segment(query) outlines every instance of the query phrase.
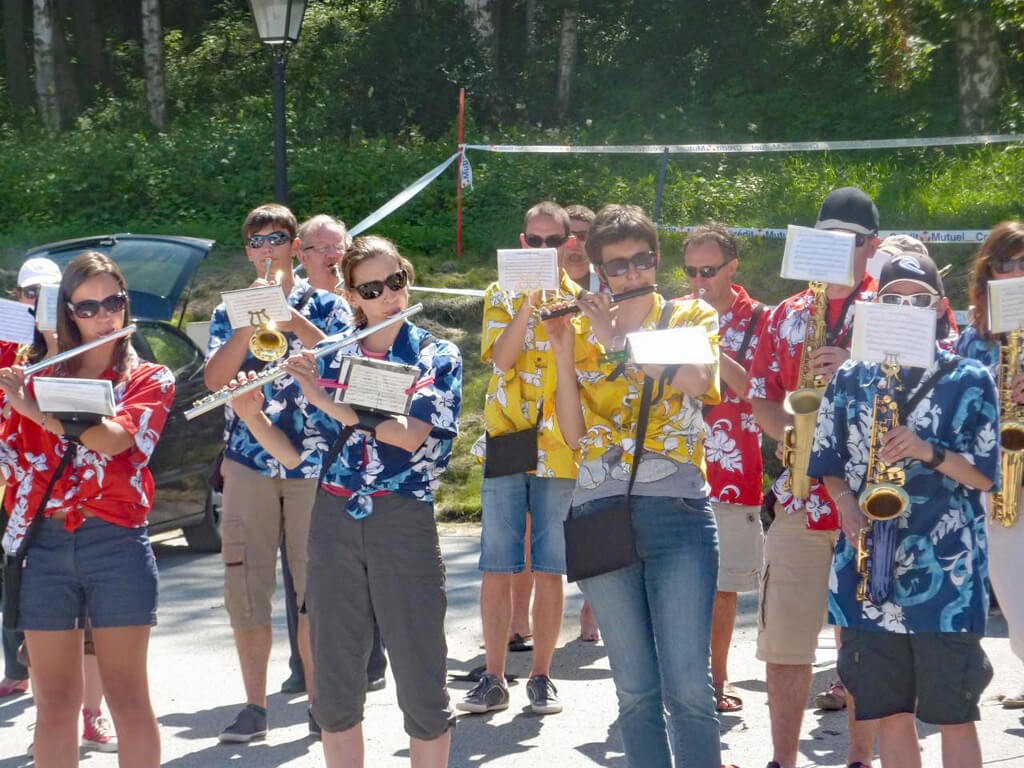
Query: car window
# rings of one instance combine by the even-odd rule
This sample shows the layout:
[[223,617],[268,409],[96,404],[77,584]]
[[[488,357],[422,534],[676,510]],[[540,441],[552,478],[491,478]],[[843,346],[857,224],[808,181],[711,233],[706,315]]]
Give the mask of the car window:
[[202,354],[189,339],[168,326],[152,323],[147,323],[140,326],[139,331],[144,337],[152,352],[156,362],[166,366],[178,377],[185,368],[197,365],[197,359],[201,360]]

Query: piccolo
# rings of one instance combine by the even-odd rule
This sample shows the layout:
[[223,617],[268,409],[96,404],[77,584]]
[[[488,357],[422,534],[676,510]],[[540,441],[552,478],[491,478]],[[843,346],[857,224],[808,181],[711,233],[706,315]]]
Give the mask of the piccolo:
[[24,374],[27,378],[40,371],[90,350],[134,333],[137,329],[136,324],[131,324],[115,332],[65,351],[34,364],[24,368]]
[[[282,363],[263,371],[248,381],[233,388],[223,388],[194,402],[192,407],[184,412],[185,420],[191,420],[202,414],[224,405],[236,397],[251,391],[288,374]],[[312,350],[317,359],[327,356],[386,327],[415,315],[423,310],[423,305],[418,303],[377,324],[351,332],[328,337],[320,341]]]
[[[652,293],[657,290],[657,285],[649,285],[612,295],[611,300],[612,304]],[[580,312],[579,306],[575,303],[567,306],[549,311],[540,310],[540,316],[541,320],[546,320],[566,315],[575,314]],[[579,296],[584,296],[585,292]]]

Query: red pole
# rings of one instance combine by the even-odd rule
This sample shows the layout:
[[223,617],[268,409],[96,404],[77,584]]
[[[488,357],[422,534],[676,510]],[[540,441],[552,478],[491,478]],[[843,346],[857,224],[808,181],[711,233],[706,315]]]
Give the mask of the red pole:
[[457,256],[461,258],[463,251],[462,239],[463,207],[462,163],[465,155],[464,142],[465,118],[465,89],[460,87],[459,102],[458,127],[458,142],[460,152],[457,175],[457,208],[456,231],[456,244]]

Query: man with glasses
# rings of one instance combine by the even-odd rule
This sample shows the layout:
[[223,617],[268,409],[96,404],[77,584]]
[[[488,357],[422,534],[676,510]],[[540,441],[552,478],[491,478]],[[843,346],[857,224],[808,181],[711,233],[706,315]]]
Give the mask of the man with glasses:
[[[545,328],[536,311],[540,292],[506,296],[495,282],[488,288],[484,302],[482,358],[494,366],[483,409],[486,434],[473,452],[485,462],[482,496],[483,521],[479,567],[482,572],[481,613],[486,653],[486,671],[457,708],[475,714],[509,707],[509,695],[504,678],[512,613],[512,577],[526,570],[525,552],[528,511],[530,516],[530,561],[536,590],[533,607],[533,662],[526,688],[532,712],[549,715],[562,710],[549,670],[561,628],[565,563],[563,524],[571,499],[577,471],[575,454],[565,443],[555,419],[555,372]],[[564,265],[566,244],[571,240],[569,216],[560,205],[546,200],[528,210],[520,240],[523,247],[559,249],[559,265]],[[574,296],[581,290],[562,269],[562,293]],[[526,454],[531,461],[516,463]]]
[[[937,726],[941,736],[944,767],[980,768],[983,760],[975,723],[980,717],[978,701],[993,672],[981,645],[988,604],[988,557],[982,492],[993,488],[999,472],[998,405],[993,377],[981,362],[954,356],[937,344],[935,360],[928,369],[901,367],[895,372],[898,390],[881,389],[888,376],[882,365],[857,361],[843,365],[828,386],[820,409],[809,472],[822,478],[839,511],[843,533],[831,562],[829,622],[843,629],[837,669],[857,702],[857,717],[877,727],[882,765],[920,768],[921,760],[915,717]],[[880,438],[879,460],[903,471],[908,507],[898,520],[873,523],[867,599],[859,599],[858,537],[867,522],[857,501],[866,484],[868,445],[873,443],[875,403],[880,394],[896,398],[900,420]],[[915,250],[898,252],[881,271],[878,302],[933,310],[940,340],[947,304],[940,275],[930,257]],[[877,539],[884,524],[895,536],[891,562],[882,561]]]
[[746,393],[748,371],[769,313],[766,307],[752,299],[743,287],[733,281],[739,266],[737,240],[725,225],[712,222],[697,227],[687,235],[683,248],[684,269],[694,292],[687,298],[701,298],[718,311],[721,345],[720,368],[722,398],[720,404],[703,407],[708,431],[704,444],[712,503],[719,534],[720,563],[711,630],[711,665],[717,711],[733,713],[742,709],[743,701],[728,682],[728,655],[737,612],[737,593],[758,589],[763,556],[763,530],[761,520],[763,461],[761,451],[761,431],[754,419]]
[[[309,523],[324,446],[317,430],[308,422],[308,402],[293,379],[286,376],[264,386],[264,397],[274,404],[265,410],[275,425],[287,433],[295,444],[305,446],[303,463],[289,470],[262,448],[242,422],[236,419],[230,405],[226,406],[222,535],[222,555],[225,568],[225,604],[230,618],[248,704],[220,735],[220,741],[245,743],[266,736],[266,679],[272,642],[270,601],[275,588],[278,549],[283,535],[298,605],[304,602]],[[246,255],[257,275],[252,287],[265,285],[264,275],[279,282],[292,308],[290,320],[276,325],[286,336],[292,354],[317,344],[326,335],[343,332],[352,324],[347,303],[293,276],[293,257],[298,245],[295,216],[284,205],[268,204],[250,211],[242,228]],[[258,362],[247,346],[255,328],[232,329],[223,302],[213,312],[205,377],[206,385],[215,392],[242,373],[276,364]],[[305,666],[307,691],[312,674],[307,617],[298,617],[298,638]],[[310,718],[310,734],[320,733],[316,723]]]
[[[797,499],[786,486],[790,470],[785,470],[773,486],[775,518],[765,538],[761,584],[757,657],[766,663],[766,681],[774,755],[768,768],[795,768],[803,713],[809,694],[817,639],[826,612],[829,566],[840,526],[834,505],[824,485],[812,481],[808,499]],[[826,343],[809,355],[810,372],[829,379],[849,356],[855,302],[874,299],[876,282],[866,272],[866,263],[878,246],[878,209],[866,193],[855,187],[843,187],[828,194],[819,211],[816,228],[854,233],[853,286],[827,284]],[[772,312],[758,341],[749,376],[748,395],[755,417],[764,433],[781,444],[785,427],[794,421],[782,407],[787,393],[797,390],[806,330],[814,305],[812,292],[807,289],[783,301]],[[841,693],[850,726],[849,765],[871,765],[872,731],[855,723],[851,699]]]
[[298,228],[298,239],[297,254],[298,260],[303,266],[310,284],[319,289],[334,293],[336,288],[341,281],[339,266],[349,241],[345,223],[327,214],[319,214],[303,222]]

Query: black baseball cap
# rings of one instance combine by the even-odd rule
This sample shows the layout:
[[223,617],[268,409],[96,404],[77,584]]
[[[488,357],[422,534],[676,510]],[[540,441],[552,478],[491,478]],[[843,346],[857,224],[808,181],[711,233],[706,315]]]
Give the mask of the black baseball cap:
[[820,209],[815,226],[816,229],[841,229],[865,235],[876,234],[879,228],[879,215],[877,207],[868,195],[861,189],[851,186],[833,190],[825,199]]
[[930,258],[924,245],[915,239],[916,246],[912,249],[902,250],[893,254],[889,262],[882,267],[879,277],[879,292],[883,291],[889,284],[904,281],[915,283],[933,292],[937,293],[940,297],[945,296],[943,282],[934,261]]

